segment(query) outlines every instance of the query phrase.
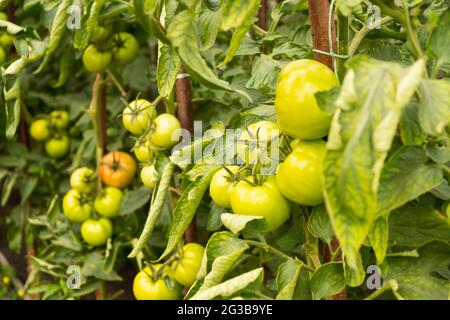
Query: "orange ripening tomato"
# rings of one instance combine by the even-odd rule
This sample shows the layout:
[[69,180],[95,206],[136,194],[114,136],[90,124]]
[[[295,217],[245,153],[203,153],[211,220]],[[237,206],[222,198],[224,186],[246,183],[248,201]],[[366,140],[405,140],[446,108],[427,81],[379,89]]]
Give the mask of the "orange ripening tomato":
[[128,186],[132,181],[137,170],[135,161],[130,155],[124,152],[118,151],[114,151],[105,155],[102,159],[102,163],[99,170],[99,175],[103,183],[109,186],[119,188],[123,188]]

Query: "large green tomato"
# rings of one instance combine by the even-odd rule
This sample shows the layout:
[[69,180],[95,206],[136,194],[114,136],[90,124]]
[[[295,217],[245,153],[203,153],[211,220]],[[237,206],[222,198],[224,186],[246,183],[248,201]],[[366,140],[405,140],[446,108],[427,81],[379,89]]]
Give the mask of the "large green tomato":
[[151,162],[153,159],[153,149],[149,140],[147,140],[144,142],[137,141],[134,147],[134,153],[137,159],[141,162]]
[[[160,272],[161,264],[153,265],[154,271],[148,266],[146,267],[135,276],[133,283],[133,291],[134,295],[137,300],[179,300],[181,296],[182,287],[174,281],[171,272],[170,267],[165,267],[164,271]],[[171,282],[173,286],[169,287],[167,282]],[[161,273],[157,278],[156,273]],[[167,277],[169,281],[164,280]]]
[[6,54],[5,50],[1,47],[0,48],[0,65],[2,65],[6,60]]
[[40,119],[33,121],[30,127],[30,135],[34,140],[39,141],[43,141],[47,140],[50,136],[50,128],[49,121],[45,119]]
[[62,130],[67,128],[69,124],[69,114],[67,111],[61,110],[55,110],[57,111],[52,111],[50,114],[50,122],[52,126],[59,130]]
[[322,140],[304,141],[298,140],[294,140],[292,147],[293,151],[287,157],[284,162],[279,165],[276,174],[276,183],[281,193],[290,200],[299,204],[313,206],[323,202],[322,183],[322,173],[323,169],[322,165],[326,152],[326,143]]
[[180,260],[174,262],[172,266],[173,266],[174,272],[173,274],[176,281],[185,286],[190,286],[196,281],[198,272],[199,272],[205,248],[201,245],[196,243],[189,243],[184,245],[181,251],[181,255]]
[[155,146],[163,148],[168,148],[173,146],[178,142],[179,134],[179,129],[181,129],[181,125],[178,119],[174,116],[170,114],[166,113],[158,116],[154,121],[155,128],[151,135],[151,141]]
[[[231,200],[230,198],[231,192],[236,183],[233,179],[229,174],[226,169],[222,168],[216,172],[212,178],[209,187],[210,195],[215,204],[221,207],[226,208],[231,208]],[[230,166],[226,168],[234,174],[238,172],[239,168],[238,166]]]
[[93,246],[99,246],[104,245],[111,236],[113,231],[113,227],[111,221],[106,218],[101,218],[97,220],[89,219],[84,222],[81,227],[81,234],[84,241],[89,244]]
[[84,65],[87,70],[93,73],[99,73],[105,71],[110,65],[112,61],[112,53],[108,51],[100,51],[92,44],[87,47],[83,53],[82,59]]
[[96,177],[95,172],[91,169],[86,167],[82,167],[76,169],[71,175],[70,180],[70,184],[72,188],[77,190],[81,193],[85,194],[90,193],[95,190],[96,184],[95,186]]
[[111,33],[110,29],[107,28],[107,27],[99,25],[98,25],[94,27],[94,28],[90,38],[91,42],[98,43],[104,42],[105,41],[110,37]]
[[67,154],[69,150],[69,146],[70,142],[68,137],[64,135],[59,137],[54,137],[46,142],[45,144],[45,148],[46,152],[50,157],[58,159],[66,155]]
[[275,123],[268,121],[259,121],[249,125],[242,133],[239,138],[239,141],[237,147],[237,152],[239,156],[245,163],[252,164],[258,163],[265,164],[269,164],[271,159],[275,158],[278,155],[271,155],[271,149],[269,146],[272,140],[280,135],[280,131],[278,127]]
[[6,49],[12,46],[14,42],[14,37],[11,35],[7,33],[4,33],[0,35],[0,45],[1,47]]
[[155,165],[147,165],[142,168],[140,175],[143,184],[147,187],[154,190],[159,179],[159,176],[154,166]]
[[63,199],[63,211],[68,220],[73,221],[71,222],[81,223],[85,221],[90,218],[92,213],[92,209],[91,205],[83,200],[80,192],[75,189],[70,189],[65,195]]
[[[240,181],[233,189],[231,193],[231,206],[234,213],[236,214],[252,216],[260,216],[264,217],[267,224],[265,232],[269,232],[273,231],[279,227],[289,218],[290,212],[290,203],[280,192],[277,187],[274,176],[268,176],[262,184],[254,186],[245,181]],[[251,182],[253,182],[252,176],[247,179]]]
[[294,137],[307,140],[311,140],[318,139],[327,135],[331,120],[332,115],[324,112],[319,109],[314,94],[321,91],[326,91],[334,87],[339,85],[338,79],[334,73],[326,66],[314,60],[302,59],[287,64],[280,72],[276,89],[275,106],[279,126],[282,131]]
[[114,35],[113,38],[113,42],[114,46],[113,51],[114,60],[120,65],[124,65],[130,63],[136,59],[139,53],[139,48],[140,50],[139,44],[135,37],[131,34],[125,32],[121,32]]
[[99,196],[97,196],[94,202],[94,207],[97,212],[101,215],[105,217],[110,218],[116,217],[119,213],[123,197],[123,193],[120,189],[113,187],[105,187]]
[[131,102],[129,104],[123,111],[122,120],[124,127],[134,135],[139,135],[145,132],[148,128],[152,120],[156,116],[156,112],[154,106],[148,101],[144,99],[139,99]]

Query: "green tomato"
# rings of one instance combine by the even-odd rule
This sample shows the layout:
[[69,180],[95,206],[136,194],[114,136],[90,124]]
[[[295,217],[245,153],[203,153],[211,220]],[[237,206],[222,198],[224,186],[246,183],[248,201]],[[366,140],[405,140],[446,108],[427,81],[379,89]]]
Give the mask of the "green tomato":
[[269,164],[271,158],[275,158],[277,156],[269,154],[272,150],[269,146],[272,140],[280,135],[280,131],[278,127],[275,123],[268,121],[259,121],[249,125],[242,133],[239,138],[239,142],[237,146],[237,152],[239,156],[245,163],[252,164],[258,163],[265,164]]
[[96,25],[98,26],[94,27],[90,40],[95,43],[100,43],[105,41],[109,38],[111,34],[111,30],[105,27],[106,26]]
[[111,221],[106,218],[101,218],[97,220],[89,219],[84,222],[81,227],[81,234],[84,241],[89,244],[93,246],[100,246],[106,244],[107,240],[111,237],[113,231],[113,227]]
[[45,144],[45,148],[46,152],[50,157],[58,159],[64,156],[68,153],[69,149],[70,142],[68,137],[64,135],[59,137],[54,137],[46,142]]
[[202,245],[195,243],[189,243],[184,245],[181,251],[181,256],[179,261],[175,261],[172,265],[174,271],[173,274],[176,281],[183,285],[188,287],[194,284],[195,280],[196,282],[198,272],[199,272],[202,260],[205,249]]
[[64,214],[68,220],[77,223],[81,223],[85,221],[91,217],[92,211],[91,205],[85,202],[82,197],[81,193],[75,189],[70,189],[65,195],[63,199],[63,210]]
[[[264,182],[260,185],[255,186],[245,181],[240,181],[233,189],[231,193],[231,206],[234,213],[236,214],[252,216],[260,216],[264,218],[267,224],[265,231],[269,232],[273,231],[279,227],[289,218],[290,212],[290,203],[280,192],[277,187],[274,176],[268,176]],[[249,176],[248,180],[253,183],[253,178]]]
[[92,44],[87,47],[83,53],[82,59],[84,65],[87,70],[93,73],[99,73],[105,71],[110,65],[112,61],[112,53],[108,51],[100,51]]
[[123,194],[121,190],[117,188],[113,187],[107,187],[102,190],[100,195],[96,197],[94,204],[95,210],[101,215],[105,217],[110,218],[116,217],[119,213],[123,198]]
[[287,198],[292,201],[302,205],[313,206],[323,202],[322,183],[322,178],[323,168],[322,164],[326,153],[326,144],[324,140],[305,141],[295,140],[292,144],[293,151],[287,157],[284,162],[278,166],[276,176],[276,183],[281,193]]
[[[221,207],[226,208],[231,208],[231,200],[230,198],[231,192],[236,183],[225,169],[222,168],[216,172],[212,178],[209,187],[210,195],[215,204]],[[234,174],[239,171],[239,166],[230,166],[226,168]]]
[[124,127],[130,132],[135,135],[139,135],[145,132],[156,115],[156,111],[153,105],[148,101],[144,99],[140,99],[130,102],[129,105],[123,110],[122,120]]
[[300,139],[309,140],[318,139],[327,135],[331,120],[332,115],[324,112],[319,109],[316,99],[314,94],[321,91],[326,91],[339,85],[338,79],[334,72],[324,65],[314,60],[302,59],[287,64],[280,72],[276,89],[275,106],[278,122],[280,129],[287,134]]
[[[148,266],[146,267],[135,276],[133,283],[133,291],[134,295],[137,300],[179,300],[181,296],[182,287],[174,281],[169,267],[165,267],[162,271],[158,270],[162,267],[161,263],[153,266],[153,270]],[[171,286],[168,285],[169,282]]]
[[181,125],[178,119],[174,116],[170,114],[166,113],[158,116],[154,121],[155,127],[151,135],[151,143],[156,146],[162,148],[167,148],[171,147],[176,144],[179,140]]
[[0,12],[0,20],[8,21],[8,17],[6,13],[4,12]]
[[138,56],[140,47],[138,42],[135,37],[131,34],[125,32],[121,32],[114,35],[113,38],[114,47],[113,51],[114,59],[119,65],[123,65],[128,64],[135,60]]
[[72,188],[77,190],[81,193],[86,194],[90,193],[95,190],[96,184],[95,186],[96,177],[95,172],[91,169],[86,167],[82,167],[76,169],[71,175],[70,180],[70,184]]
[[44,119],[40,119],[33,121],[30,127],[30,135],[34,140],[39,141],[43,141],[47,140],[50,136],[50,125],[48,120]]
[[57,129],[60,130],[66,129],[69,125],[69,114],[67,111],[61,110],[55,110],[57,111],[52,111],[50,114],[50,124]]
[[4,33],[0,35],[0,46],[6,49],[10,47],[14,44],[14,37],[11,35],[7,33]]
[[153,149],[149,140],[146,140],[144,143],[137,141],[134,147],[134,153],[137,159],[141,162],[147,163],[152,161],[153,159]]
[[0,65],[4,64],[7,58],[5,50],[1,47],[0,48]]
[[140,175],[143,184],[147,187],[151,189],[155,189],[156,185],[157,184],[159,180],[159,176],[154,166],[155,165],[147,165],[142,168]]

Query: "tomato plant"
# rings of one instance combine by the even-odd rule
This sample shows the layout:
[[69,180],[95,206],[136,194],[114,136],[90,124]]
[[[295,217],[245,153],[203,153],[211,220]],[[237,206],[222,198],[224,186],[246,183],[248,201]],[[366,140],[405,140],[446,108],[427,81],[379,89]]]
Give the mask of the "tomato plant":
[[[448,299],[450,253],[450,62],[448,53],[450,25],[449,1],[325,0],[226,0],[82,1],[56,0],[48,1],[0,1],[0,62],[1,66],[0,159],[0,296],[9,299],[222,299],[283,300]],[[16,252],[21,268],[2,258]],[[82,273],[76,282],[72,270]]]

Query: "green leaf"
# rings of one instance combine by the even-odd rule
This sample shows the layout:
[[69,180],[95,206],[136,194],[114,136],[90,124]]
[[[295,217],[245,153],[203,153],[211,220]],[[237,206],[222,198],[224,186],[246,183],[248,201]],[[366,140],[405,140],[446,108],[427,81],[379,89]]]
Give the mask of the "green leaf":
[[173,219],[171,227],[167,246],[165,250],[158,260],[159,262],[174,250],[192,220],[199,205],[205,193],[209,186],[210,181],[217,168],[213,166],[210,171],[197,180],[189,184],[189,185],[178,200],[173,212]]
[[278,293],[276,297],[277,300],[290,300],[293,298],[302,267],[302,263],[293,259],[290,259],[280,265],[278,271],[275,282],[276,281]]
[[172,92],[180,66],[180,60],[175,49],[171,46],[160,42],[159,45],[159,53],[157,67],[157,77],[158,91],[161,96],[165,97],[169,97]]
[[73,231],[68,232],[53,240],[52,239],[52,244],[71,250],[76,252],[80,252],[83,248],[82,244],[76,236]]
[[224,213],[226,213],[226,209],[218,206],[212,201],[209,203],[210,209],[208,216],[206,230],[211,232],[219,230],[222,227],[221,216]]
[[223,225],[235,234],[243,233],[247,229],[251,229],[255,232],[262,232],[266,226],[264,221],[264,217],[260,216],[251,216],[226,213],[221,215],[221,220]]
[[95,27],[97,27],[99,14],[105,3],[105,0],[94,0],[90,8],[88,16],[83,16],[81,23],[81,28],[76,30],[74,37],[74,47],[77,49],[82,50],[87,47],[88,44]]
[[450,147],[445,146],[431,145],[427,145],[425,149],[425,152],[428,157],[436,163],[441,164],[445,164],[449,162],[450,162]]
[[376,219],[373,223],[368,234],[368,238],[376,256],[377,264],[381,264],[386,256],[388,245],[388,241],[389,231],[387,219],[389,215],[385,214]]
[[420,145],[424,142],[427,134],[423,131],[419,122],[419,109],[417,101],[413,101],[405,108],[401,118],[400,125],[400,136],[403,144],[408,145]]
[[224,282],[204,290],[199,291],[189,299],[192,300],[209,300],[213,299],[217,297],[228,298],[249,286],[250,285],[255,283],[260,284],[262,283],[264,272],[263,268],[257,268],[230,279]]
[[20,77],[16,77],[13,85],[8,89],[6,82],[3,87],[3,91],[5,100],[6,122],[6,135],[7,139],[12,140],[16,133],[20,120],[20,116],[22,107],[21,88],[21,82]]
[[188,299],[198,291],[207,289],[220,283],[224,277],[231,269],[236,262],[249,247],[245,241],[240,239],[236,236],[229,232],[225,231],[223,232],[217,232],[212,235],[206,246],[205,256],[202,261],[202,265],[197,276],[198,280],[191,288],[185,298]]
[[423,149],[417,146],[403,146],[394,153],[386,163],[382,172],[378,196],[379,210],[384,213],[399,207],[409,201],[416,198],[422,194],[439,185],[443,182],[442,170],[436,164],[430,163]]
[[175,166],[171,161],[166,166],[163,172],[159,183],[155,193],[150,208],[143,230],[136,244],[133,248],[132,252],[128,256],[128,258],[135,258],[142,249],[153,232],[154,229],[159,217],[166,199],[167,192],[170,185]]
[[323,264],[315,271],[311,278],[310,284],[314,299],[320,300],[322,298],[334,295],[342,291],[345,287],[345,280],[343,267],[342,263],[337,263],[333,262],[331,263]]
[[203,10],[199,15],[197,21],[197,28],[198,36],[200,43],[200,49],[203,51],[209,49],[214,46],[216,39],[218,31],[221,15],[220,11]]
[[419,206],[407,205],[392,212],[389,218],[389,241],[399,246],[406,247],[418,247],[435,240],[450,241],[450,225],[446,222],[446,217],[431,207],[427,206]]
[[277,77],[282,66],[282,64],[274,59],[268,55],[261,54],[254,62],[252,68],[251,76],[245,85],[246,88],[258,90],[264,93],[274,93],[277,81]]
[[4,207],[6,205],[10,197],[14,187],[16,184],[18,177],[18,173],[13,173],[6,178],[4,183],[2,187],[3,187],[0,206]]
[[422,129],[427,133],[431,135],[438,135],[443,133],[445,127],[450,121],[450,81],[442,79],[444,80],[423,80],[420,85],[419,119]]
[[448,10],[441,15],[441,16],[438,24],[432,33],[427,44],[428,54],[436,58],[437,58],[437,65],[445,67],[448,70],[450,66],[450,54],[449,50],[450,46],[450,13]]
[[450,263],[450,245],[440,242],[432,242],[418,249],[419,257],[395,256],[390,256],[386,257],[385,262],[380,266],[381,270],[381,275],[385,283],[391,280],[395,280],[398,284],[397,292],[403,299],[414,300],[447,300],[449,296],[449,281],[436,276],[433,272],[447,268]]
[[341,1],[337,1],[337,7],[339,11],[340,11],[342,15],[347,16],[351,15],[354,12],[358,12],[362,11],[361,4],[364,0],[339,0]]
[[152,193],[146,186],[142,186],[137,189],[131,190],[125,193],[125,195],[120,208],[119,215],[124,216],[132,213],[144,206],[150,199]]
[[315,93],[315,97],[318,105],[321,110],[325,112],[330,114],[334,113],[336,109],[336,105],[335,103],[338,97],[340,92],[340,88],[339,87],[335,87],[327,91],[324,91]]
[[328,151],[324,163],[325,189],[325,200],[333,228],[350,267],[356,268],[358,251],[367,235],[377,212],[377,197],[379,181],[382,167],[397,130],[403,108],[407,105],[418,86],[421,79],[425,61],[420,60],[410,67],[404,67],[395,63],[377,61],[364,56],[357,56],[347,63],[348,71],[344,80],[339,97],[336,103],[338,108],[334,116],[327,144]]
[[86,256],[81,271],[82,275],[86,277],[93,276],[99,279],[107,281],[120,281],[123,279],[113,270],[109,271],[109,272],[105,270],[104,260],[100,253],[94,251]]
[[226,56],[222,63],[217,67],[222,67],[232,60],[244,38],[247,32],[253,23],[253,20],[260,5],[260,0],[248,0],[244,2],[237,0],[227,0],[223,10],[222,22],[221,27],[227,31],[231,27],[235,28],[230,42]]
[[356,264],[357,262],[357,268],[352,268],[347,266],[347,263],[344,263],[344,267],[345,279],[347,285],[351,287],[356,287],[360,286],[363,282],[365,278],[366,275],[365,270],[362,263],[361,255],[359,255],[358,254]]
[[134,0],[134,6],[136,18],[138,22],[144,29],[149,34],[153,35],[161,41],[165,43],[169,43],[169,40],[167,38],[165,30],[161,24],[157,15],[159,10],[161,6],[161,0]]
[[333,230],[330,222],[326,208],[324,205],[319,205],[314,207],[308,221],[307,225],[309,232],[323,241],[329,244],[334,236]]

